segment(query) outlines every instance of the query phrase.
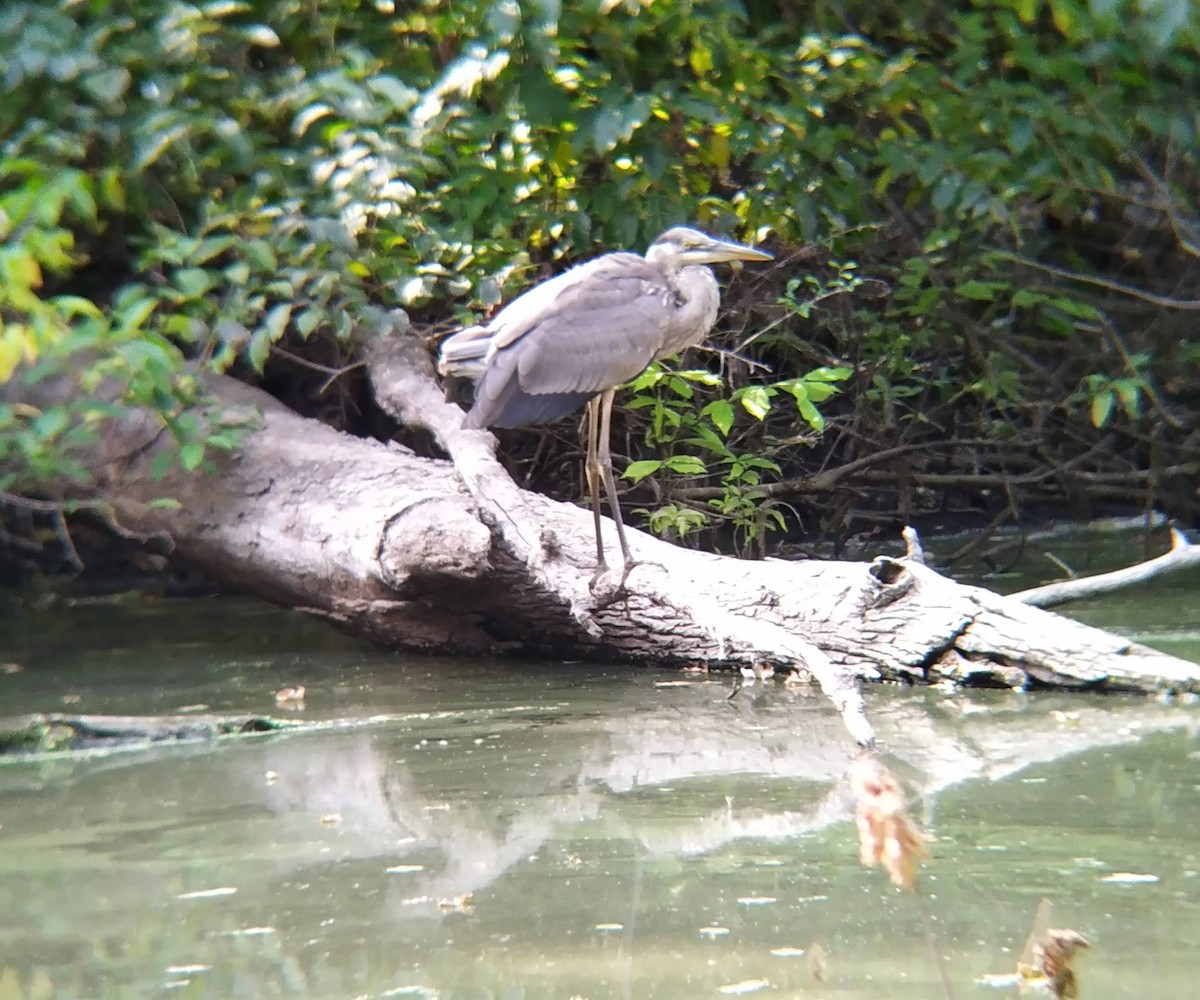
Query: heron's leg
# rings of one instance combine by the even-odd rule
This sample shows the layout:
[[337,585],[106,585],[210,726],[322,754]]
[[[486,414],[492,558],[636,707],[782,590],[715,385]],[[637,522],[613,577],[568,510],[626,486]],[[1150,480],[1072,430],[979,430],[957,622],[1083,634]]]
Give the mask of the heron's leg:
[[586,448],[585,471],[593,514],[597,556],[598,572],[603,572],[606,568],[601,529],[600,488],[603,474],[597,453],[599,434],[599,420],[601,397],[597,396],[587,403],[586,431]]
[[609,389],[600,396],[600,407],[598,459],[603,472],[604,480],[614,521],[616,526],[622,554],[627,572],[634,563],[625,534],[613,470],[610,447],[611,415],[616,389]]

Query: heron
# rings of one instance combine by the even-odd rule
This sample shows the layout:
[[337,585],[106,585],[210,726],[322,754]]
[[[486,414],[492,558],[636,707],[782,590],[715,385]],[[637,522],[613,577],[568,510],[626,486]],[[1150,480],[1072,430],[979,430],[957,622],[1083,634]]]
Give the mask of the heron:
[[476,382],[474,405],[464,417],[464,428],[511,428],[553,422],[587,405],[585,469],[596,536],[598,579],[607,569],[601,530],[600,482],[604,483],[627,573],[635,563],[626,538],[612,466],[610,445],[611,415],[616,389],[643,372],[651,363],[702,343],[714,324],[720,304],[719,286],[709,264],[732,261],[770,261],[771,254],[686,227],[673,227],[654,239],[644,256],[631,252],[614,252],[592,259],[525,291],[484,324],[468,327],[448,337],[440,347],[438,370],[444,376],[466,377]]

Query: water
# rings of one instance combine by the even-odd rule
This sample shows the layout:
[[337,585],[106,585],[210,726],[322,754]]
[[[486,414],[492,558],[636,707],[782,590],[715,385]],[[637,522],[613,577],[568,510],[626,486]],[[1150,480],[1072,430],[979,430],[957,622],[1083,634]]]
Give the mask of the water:
[[[891,888],[882,872],[860,866],[845,775],[854,750],[819,694],[759,683],[730,698],[729,679],[665,672],[409,658],[377,651],[297,615],[237,600],[83,607],[0,622],[0,657],[25,669],[0,675],[0,715],[56,710],[84,713],[256,712],[280,715],[273,692],[303,682],[313,731],[0,763],[0,998],[213,997],[673,998],[739,995],[842,998],[943,998],[938,953],[957,998],[1016,995],[975,983],[985,973],[1012,973],[1040,898],[1054,900],[1054,925],[1083,931],[1095,945],[1077,961],[1084,998],[1192,996],[1200,934],[1200,709],[1129,698],[872,690],[869,703],[888,763],[913,792],[912,813],[938,837],[917,896]],[[1125,595],[1084,611],[1150,631],[1174,653],[1200,659],[1194,586],[1164,610],[1166,581],[1146,596]]]

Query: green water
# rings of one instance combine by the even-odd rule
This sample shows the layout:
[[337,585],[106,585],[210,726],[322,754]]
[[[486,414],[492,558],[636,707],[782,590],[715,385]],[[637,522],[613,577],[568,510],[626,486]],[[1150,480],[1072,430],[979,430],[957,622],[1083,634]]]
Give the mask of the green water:
[[[0,621],[0,659],[24,668],[0,675],[0,715],[59,710],[83,713],[280,712],[273,695],[282,685],[305,684],[303,719],[327,724],[312,732],[245,737],[214,743],[9,762],[0,765],[0,999],[57,997],[564,998],[724,997],[944,998],[935,953],[942,956],[955,997],[1015,996],[975,981],[987,973],[1012,973],[1039,899],[1055,901],[1054,925],[1083,931],[1095,945],[1078,960],[1083,997],[1194,997],[1200,926],[1200,708],[1124,698],[871,690],[870,706],[886,760],[914,792],[913,812],[937,837],[918,897],[892,889],[881,872],[860,867],[845,775],[854,750],[819,694],[759,683],[731,698],[728,678],[595,667],[420,659],[376,651],[300,616],[236,600],[73,608]],[[1197,587],[1171,584],[1083,610],[1149,633],[1174,653],[1200,659]]]

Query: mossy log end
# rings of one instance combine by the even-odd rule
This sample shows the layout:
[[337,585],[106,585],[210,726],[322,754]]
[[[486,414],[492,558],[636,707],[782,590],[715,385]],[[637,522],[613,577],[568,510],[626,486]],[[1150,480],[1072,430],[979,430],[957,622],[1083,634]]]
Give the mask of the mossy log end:
[[271,732],[294,728],[297,723],[257,715],[125,716],[77,715],[59,713],[34,714],[0,720],[0,756],[135,746],[153,743],[207,741],[228,735]]

